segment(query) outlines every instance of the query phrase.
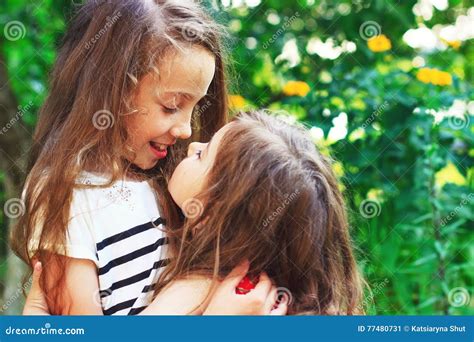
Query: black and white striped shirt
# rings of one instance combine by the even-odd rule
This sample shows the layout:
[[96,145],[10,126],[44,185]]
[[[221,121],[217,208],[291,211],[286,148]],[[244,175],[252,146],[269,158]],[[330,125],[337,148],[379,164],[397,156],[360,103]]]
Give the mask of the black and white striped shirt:
[[[67,233],[67,254],[71,257],[88,259],[94,261],[98,269],[99,283],[102,310],[105,315],[132,315],[137,314],[150,304],[153,293],[153,287],[161,270],[168,262],[165,256],[166,238],[164,232],[164,219],[160,217],[157,199],[151,186],[147,181],[139,182],[122,180],[106,188],[75,189],[71,207],[71,216]],[[83,173],[78,181],[87,184],[103,184],[106,180],[101,176],[90,173]]]

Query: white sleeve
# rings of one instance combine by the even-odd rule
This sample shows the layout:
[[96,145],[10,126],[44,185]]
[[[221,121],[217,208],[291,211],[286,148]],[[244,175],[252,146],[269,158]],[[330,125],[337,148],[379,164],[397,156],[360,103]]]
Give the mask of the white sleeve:
[[[72,197],[68,224],[66,228],[66,240],[64,248],[56,248],[47,244],[45,248],[55,253],[65,253],[68,257],[77,258],[92,260],[98,266],[98,259],[96,253],[96,246],[93,231],[91,203],[89,203],[91,195],[84,189],[74,189]],[[35,221],[33,233],[28,243],[28,252],[32,258],[37,251],[44,224],[44,218],[40,213]],[[22,194],[22,199],[25,200],[26,196],[31,196],[34,201],[36,193],[41,184],[34,188],[29,188],[28,179]]]
[[70,210],[70,220],[69,220],[66,232],[66,243],[65,248],[67,256],[72,258],[87,259],[93,261],[98,267],[98,260],[96,252],[96,244],[93,231],[93,219],[92,215],[94,214],[89,205],[89,199],[87,195],[87,190],[74,190]]

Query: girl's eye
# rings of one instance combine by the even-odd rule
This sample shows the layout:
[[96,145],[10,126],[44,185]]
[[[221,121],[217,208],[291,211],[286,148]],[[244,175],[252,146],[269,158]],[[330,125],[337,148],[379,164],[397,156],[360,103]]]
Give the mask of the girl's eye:
[[162,106],[165,113],[171,114],[175,114],[179,109],[178,107],[172,108],[164,106]]
[[196,154],[198,157],[198,159],[202,159],[201,158],[202,151],[201,150],[197,150],[196,153]]

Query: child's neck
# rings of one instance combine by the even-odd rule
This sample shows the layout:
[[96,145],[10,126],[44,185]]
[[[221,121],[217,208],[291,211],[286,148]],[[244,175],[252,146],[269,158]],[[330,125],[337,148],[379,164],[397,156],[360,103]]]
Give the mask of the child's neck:
[[[133,164],[128,164],[125,169],[120,177],[121,179],[122,177],[126,180],[138,182],[145,181],[150,179],[156,177],[161,174],[161,168],[156,167],[148,170],[144,170]],[[110,170],[96,165],[92,166],[89,166],[84,169],[84,171],[97,174],[106,176],[110,175]]]

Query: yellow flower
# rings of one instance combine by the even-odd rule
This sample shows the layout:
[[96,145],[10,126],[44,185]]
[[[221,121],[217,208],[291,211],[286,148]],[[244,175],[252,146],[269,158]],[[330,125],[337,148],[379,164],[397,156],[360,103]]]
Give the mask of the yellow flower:
[[443,86],[452,84],[452,77],[449,73],[441,71],[439,71],[438,76],[438,80],[437,80],[439,85]]
[[441,71],[437,69],[423,68],[418,71],[418,72],[416,76],[418,80],[419,80],[424,83],[430,83],[434,85],[444,86],[453,84],[452,83],[452,76],[447,72]]
[[459,40],[455,40],[453,41],[445,41],[446,44],[457,50],[461,46],[462,42]]
[[431,72],[431,83],[435,85],[441,85],[442,81],[441,80],[443,76],[441,71],[440,71],[436,69],[432,69]]
[[284,85],[283,89],[283,93],[288,96],[297,96],[304,97],[308,94],[310,90],[310,86],[305,82],[301,81],[289,81]]
[[367,43],[370,50],[374,52],[383,52],[391,49],[391,40],[384,35],[382,34],[377,36],[376,36],[369,39]]
[[424,83],[430,83],[431,79],[431,69],[427,68],[423,68],[419,70],[417,74],[417,79]]
[[466,178],[463,176],[452,162],[448,162],[448,164],[442,169],[435,174],[435,182],[438,186],[442,187],[447,183],[452,183],[458,185],[465,185],[466,183]]
[[240,95],[229,95],[229,107],[232,109],[240,109],[244,107],[246,103],[246,102],[245,98]]

